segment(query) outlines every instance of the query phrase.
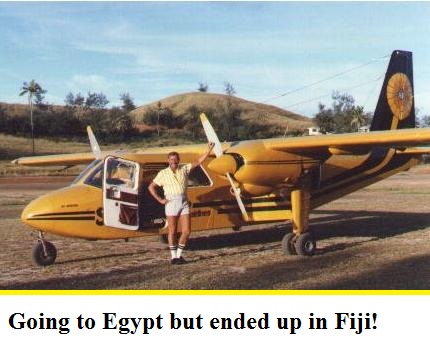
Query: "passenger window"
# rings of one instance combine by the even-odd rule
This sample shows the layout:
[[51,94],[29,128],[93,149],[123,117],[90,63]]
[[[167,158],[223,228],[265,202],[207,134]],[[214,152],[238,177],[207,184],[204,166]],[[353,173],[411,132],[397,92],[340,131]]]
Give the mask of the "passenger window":
[[117,185],[125,185],[126,187],[133,188],[135,187],[135,176],[136,172],[135,165],[128,163],[116,160],[117,159],[109,159],[107,167],[108,173],[106,179],[106,184]]

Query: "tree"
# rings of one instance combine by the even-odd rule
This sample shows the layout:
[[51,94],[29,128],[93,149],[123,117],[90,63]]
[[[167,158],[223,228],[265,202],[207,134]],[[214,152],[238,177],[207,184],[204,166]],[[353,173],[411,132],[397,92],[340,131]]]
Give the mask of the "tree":
[[350,124],[351,122],[351,127],[353,127],[355,131],[359,131],[360,127],[366,125],[366,124],[368,121],[366,116],[364,112],[364,107],[360,106],[358,106],[353,110],[353,114]]
[[173,111],[168,107],[163,107],[160,101],[157,104],[156,108],[150,108],[145,111],[142,120],[148,125],[156,125],[157,131],[157,135],[160,136],[161,125],[162,126],[170,128],[179,128],[184,126],[184,123],[181,117],[175,116]]
[[35,103],[38,108],[42,110],[46,110],[48,106],[48,104],[44,102],[45,96],[42,95],[44,94],[36,94],[35,97]]
[[19,95],[20,96],[27,94],[28,98],[28,102],[30,110],[30,123],[31,127],[32,147],[32,151],[33,155],[35,154],[34,135],[33,111],[33,102],[38,101],[43,101],[43,96],[47,91],[42,89],[42,88],[34,79],[29,82],[24,82]]
[[430,127],[430,115],[425,115],[420,118],[420,126],[426,127]]
[[[184,117],[184,124],[185,122],[184,129],[190,134],[191,134],[193,140],[203,139],[202,138],[202,130],[201,123],[199,117],[200,113],[201,113],[199,109],[196,105],[190,105],[185,112]],[[210,112],[211,116],[214,113]],[[208,113],[208,111],[205,112]]]
[[230,82],[224,82],[224,90],[227,95],[231,97],[232,96],[236,94],[236,92],[233,86]]
[[334,132],[335,128],[335,124],[333,114],[333,110],[329,109],[326,109],[325,105],[319,103],[318,107],[319,111],[315,116],[314,120],[317,125],[320,129],[322,133],[330,133]]
[[368,114],[364,112],[364,107],[355,105],[355,99],[350,95],[345,93],[343,94],[335,91],[332,95],[332,107],[327,109],[325,105],[320,103],[318,112],[315,116],[315,121],[322,133],[330,133],[334,132],[339,133],[358,131],[359,127],[368,123],[370,119]]
[[74,94],[71,92],[69,92],[66,96],[64,101],[67,107],[68,106],[72,106],[74,105],[75,97],[74,99]]
[[102,109],[106,107],[109,102],[109,101],[106,96],[102,93],[93,93],[89,91],[85,100],[85,108],[88,109],[94,108],[97,109]]
[[160,135],[160,127],[159,129],[160,123],[160,115],[163,111],[162,105],[161,102],[162,101],[158,101],[157,106],[157,132],[158,138]]
[[76,96],[71,92],[69,92],[66,96],[65,102],[67,106],[74,107],[83,107],[85,103],[85,98],[79,93],[78,92]]
[[222,104],[220,103],[216,105],[215,112],[214,127],[218,132],[219,138],[225,140],[233,140],[238,138],[238,129],[242,123],[240,117],[242,113],[242,109],[238,107],[233,105],[229,99],[227,102]]
[[206,92],[208,91],[208,87],[207,83],[199,82],[199,86],[197,90],[200,92]]
[[121,107],[125,112],[129,112],[135,109],[136,107],[131,96],[130,96],[128,92],[120,94],[120,98],[122,102],[123,103]]

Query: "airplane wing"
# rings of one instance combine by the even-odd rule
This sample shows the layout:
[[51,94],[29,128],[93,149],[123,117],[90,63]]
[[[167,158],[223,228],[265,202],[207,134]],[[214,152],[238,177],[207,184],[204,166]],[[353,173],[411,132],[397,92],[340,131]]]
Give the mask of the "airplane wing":
[[[316,155],[328,152],[332,154],[341,154],[345,153],[354,154],[360,154],[368,152],[375,147],[385,147],[396,148],[404,152],[409,147],[430,145],[430,128],[416,128],[414,129],[407,129],[379,131],[364,133],[336,134],[332,135],[310,136],[280,139],[274,139],[264,140],[264,146],[270,149],[288,152],[297,153],[315,154]],[[423,154],[425,147],[414,148],[419,154]],[[411,148],[410,152],[414,153]]]
[[52,155],[40,156],[24,157],[16,159],[12,161],[13,164],[31,166],[72,166],[82,164],[87,164],[93,161],[95,157],[93,153],[76,153],[74,154],[64,154]]

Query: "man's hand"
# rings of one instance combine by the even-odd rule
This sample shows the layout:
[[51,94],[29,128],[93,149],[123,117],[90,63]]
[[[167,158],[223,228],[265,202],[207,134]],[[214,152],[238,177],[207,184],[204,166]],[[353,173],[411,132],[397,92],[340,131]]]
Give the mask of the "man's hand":
[[168,203],[170,201],[166,199],[162,199],[160,202],[159,200],[160,204],[164,205]]

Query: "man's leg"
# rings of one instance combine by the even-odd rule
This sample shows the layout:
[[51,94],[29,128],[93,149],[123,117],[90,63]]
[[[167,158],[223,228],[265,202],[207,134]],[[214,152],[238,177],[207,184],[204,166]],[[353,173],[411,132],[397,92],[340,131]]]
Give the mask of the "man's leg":
[[181,235],[179,241],[177,252],[177,258],[181,258],[182,253],[188,241],[191,231],[191,223],[190,216],[189,214],[185,214],[180,216],[179,220],[181,227]]
[[171,259],[176,259],[177,257],[177,231],[178,217],[176,216],[167,216],[168,228],[168,240],[169,248],[171,252]]

